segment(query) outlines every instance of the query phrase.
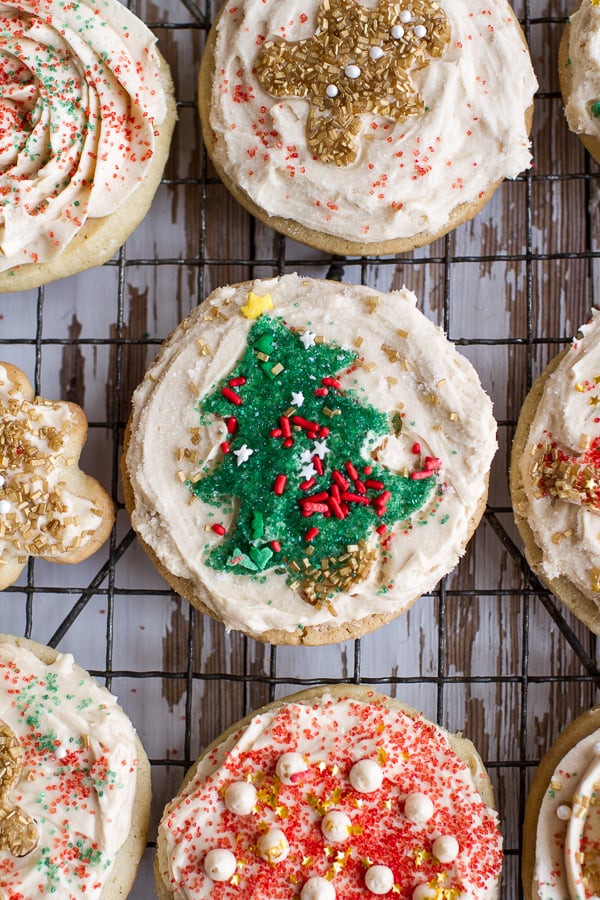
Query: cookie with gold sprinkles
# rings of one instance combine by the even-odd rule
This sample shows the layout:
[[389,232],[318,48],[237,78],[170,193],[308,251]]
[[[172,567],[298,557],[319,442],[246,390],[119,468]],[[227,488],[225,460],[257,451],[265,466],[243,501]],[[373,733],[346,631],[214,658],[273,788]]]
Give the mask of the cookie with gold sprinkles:
[[352,0],[308,0],[294,4],[273,0],[242,0],[234,5],[225,4],[209,35],[199,77],[199,106],[206,146],[223,183],[251,213],[285,235],[328,252],[377,254],[402,252],[430,242],[476,214],[504,178],[514,178],[531,164],[529,134],[536,81],[525,41],[513,11],[505,0],[485,9],[469,0],[381,0],[369,4]]
[[384,294],[370,288],[288,276],[219,288],[173,332],[134,395],[123,460],[124,497],[139,539],[168,582],[199,609],[256,638],[277,643],[330,643],[364,634],[401,614],[456,564],[482,514],[487,494],[487,476],[497,443],[491,405],[472,366],[416,307],[416,297],[406,290]]
[[583,144],[597,162],[600,159],[600,7],[597,0],[582,0],[566,21],[560,46],[558,63],[561,89],[567,122],[570,130],[578,135]]
[[593,899],[600,894],[600,873],[597,865],[600,828],[600,809],[597,800],[600,777],[600,707],[594,707],[576,718],[559,736],[543,757],[536,771],[527,800],[523,833],[523,860],[522,864],[523,886],[526,900],[553,900],[558,897],[570,900]]
[[24,638],[0,634],[0,895],[8,900],[41,896],[93,900],[116,900],[129,894],[146,841],[150,808],[150,765],[131,723],[112,695],[74,662],[73,657]]
[[87,420],[81,408],[70,402],[50,401],[36,396],[23,371],[8,363],[0,363],[0,590],[17,580],[30,556],[61,563],[75,563],[85,559],[101,547],[108,537],[114,520],[113,501],[98,482],[79,468],[78,462],[87,434]]
[[525,555],[532,568],[561,601],[596,634],[600,634],[600,413],[600,314],[595,310],[591,321],[581,328],[568,349],[551,361],[524,401],[514,439],[511,462],[511,491],[515,519],[524,542]]
[[166,807],[159,828],[155,870],[159,900],[199,900],[206,897],[297,897],[301,900],[329,900],[387,895],[417,900],[490,900],[497,897],[502,861],[502,842],[491,787],[481,760],[469,739],[452,735],[406,705],[362,687],[335,685],[285,697],[237,723],[207,748],[188,775],[177,797]]
[[0,14],[0,73],[12,90],[0,101],[2,120],[0,150],[0,292],[28,290],[108,261],[142,220],[155,195],[167,157],[176,116],[173,88],[168,65],[155,48],[156,39],[146,26],[118,0],[4,0]]

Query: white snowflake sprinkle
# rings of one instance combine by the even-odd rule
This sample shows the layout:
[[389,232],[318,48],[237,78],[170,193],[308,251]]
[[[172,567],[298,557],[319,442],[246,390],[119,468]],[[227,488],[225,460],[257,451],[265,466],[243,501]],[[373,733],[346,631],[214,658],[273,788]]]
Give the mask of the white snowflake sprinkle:
[[300,338],[300,340],[306,350],[315,345],[316,334],[313,333],[307,330],[308,331],[304,331]]
[[292,391],[291,400],[291,405],[299,409],[303,404],[305,399],[303,394],[301,391],[297,392]]
[[301,452],[300,459],[301,464],[307,464],[311,463],[313,454],[310,450],[306,449]]
[[254,452],[254,450],[249,448],[245,443],[237,450],[232,451],[237,458],[237,465],[239,466],[247,461]]
[[315,477],[317,473],[315,467],[311,464],[307,464],[300,470],[300,475],[303,480],[308,480],[311,478]]
[[313,454],[318,456],[321,460],[324,458],[326,454],[330,453],[330,449],[328,448],[326,440],[319,441],[314,441],[314,447]]

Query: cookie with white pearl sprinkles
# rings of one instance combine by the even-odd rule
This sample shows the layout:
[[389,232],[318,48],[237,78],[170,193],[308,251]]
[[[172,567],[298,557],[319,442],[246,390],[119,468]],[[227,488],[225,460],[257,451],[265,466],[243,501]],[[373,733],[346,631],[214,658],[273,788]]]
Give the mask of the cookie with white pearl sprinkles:
[[581,0],[566,22],[561,41],[558,61],[561,91],[563,99],[566,119],[570,130],[577,135],[596,161],[600,161],[600,8],[595,0]]
[[2,83],[0,145],[0,292],[28,290],[97,265],[109,260],[146,215],[159,184],[167,157],[176,116],[173,87],[168,65],[156,49],[156,38],[128,8],[117,0],[2,0],[0,7],[0,79]]
[[[306,900],[343,900],[394,895],[411,900],[489,900],[497,896],[502,860],[502,842],[491,787],[482,762],[471,742],[436,725],[406,705],[362,687],[335,685],[308,690],[268,705],[232,727],[209,746],[191,770],[176,798],[167,805],[159,825],[155,871],[159,900],[187,900],[270,897]],[[250,812],[233,813],[226,799],[236,785],[252,785],[256,800]],[[294,778],[284,781],[278,776],[279,759],[292,753],[304,761]],[[263,844],[282,851],[265,856]]]
[[29,900],[34,897],[81,898],[88,900],[116,900],[128,895],[146,844],[150,806],[150,766],[134,728],[114,697],[75,663],[71,655],[22,638],[0,633],[0,895],[7,900]]
[[403,252],[430,242],[478,213],[504,178],[514,178],[531,164],[529,135],[536,82],[527,47],[517,19],[506,0],[484,7],[468,0],[336,0],[243,0],[233,5],[225,3],[209,35],[199,75],[199,106],[206,146],[223,183],[246,209],[277,231],[326,252],[345,254],[379,254]]
[[87,436],[87,419],[79,406],[69,402],[48,400],[34,396],[33,388],[22,371],[10,363],[0,363],[0,591],[14,583],[31,557],[62,563],[75,563],[85,559],[101,547],[108,537],[114,520],[114,510],[112,500],[99,482],[79,468],[79,457]]
[[600,707],[594,707],[574,719],[559,736],[542,758],[536,771],[527,799],[523,832],[523,856],[522,871],[524,892],[527,900],[593,900],[600,895],[600,874],[597,861],[600,836],[600,818],[598,800],[598,788],[600,784]]
[[199,609],[257,639],[278,643],[331,643],[364,634],[400,615],[457,563],[484,509],[489,468],[497,445],[490,402],[472,366],[416,307],[416,297],[405,289],[385,294],[366,287],[288,275],[219,288],[174,331],[134,394],[122,465],[125,500],[139,539],[168,582]]

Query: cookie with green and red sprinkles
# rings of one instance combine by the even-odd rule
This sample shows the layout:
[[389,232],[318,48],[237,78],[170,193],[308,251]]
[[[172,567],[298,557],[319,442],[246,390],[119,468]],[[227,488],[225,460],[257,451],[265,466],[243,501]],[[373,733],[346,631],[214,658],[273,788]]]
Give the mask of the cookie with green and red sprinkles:
[[561,601],[596,634],[600,634],[600,412],[600,314],[595,310],[592,319],[582,327],[567,349],[553,359],[534,384],[523,404],[513,444],[511,464],[511,491],[515,519],[524,543],[525,555],[532,568]]
[[406,290],[384,294],[368,288],[290,276],[219,288],[174,331],[134,395],[123,461],[125,499],[140,540],[169,583],[201,610],[258,639],[280,643],[329,643],[366,633],[402,613],[456,564],[482,513],[487,491],[487,476],[496,445],[491,405],[472,367],[436,327],[416,309],[416,297]]
[[168,65],[156,49],[156,38],[126,6],[116,0],[4,0],[0,6],[0,79],[7,87],[0,102],[0,291],[24,291],[103,263],[111,257],[145,216],[162,176],[176,116],[173,88]]
[[177,797],[165,809],[159,827],[155,873],[160,900],[186,900],[269,897],[309,900],[348,900],[383,895],[416,900],[490,900],[497,897],[502,861],[502,842],[491,788],[484,766],[472,743],[459,735],[452,735],[402,703],[362,687],[335,685],[285,697],[237,723],[208,747],[188,775]]
[[129,894],[146,841],[150,808],[150,766],[132,725],[114,697],[74,662],[73,657],[32,641],[0,633],[0,896],[17,900],[43,896],[92,900],[116,900]]
[[432,241],[476,215],[504,178],[514,178],[531,164],[529,134],[536,81],[524,37],[512,8],[503,0],[484,7],[473,0],[306,0],[293,4],[272,0],[244,0],[224,4],[208,38],[199,75],[199,107],[205,143],[220,178],[241,204],[262,221],[286,235],[327,252],[343,254],[383,254],[403,252]]
[[578,135],[583,144],[596,161],[600,161],[600,53],[599,49],[600,35],[600,9],[597,0],[581,0],[568,19],[565,25],[559,51],[558,63],[561,89],[566,119],[570,130]]

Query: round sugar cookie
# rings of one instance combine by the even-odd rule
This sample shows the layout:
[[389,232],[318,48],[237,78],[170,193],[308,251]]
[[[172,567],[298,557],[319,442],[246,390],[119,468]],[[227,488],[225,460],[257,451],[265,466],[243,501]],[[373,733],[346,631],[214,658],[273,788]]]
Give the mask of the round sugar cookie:
[[41,5],[30,0],[7,0],[1,27],[0,65],[9,69],[20,90],[1,100],[4,139],[0,152],[0,184],[4,199],[0,213],[0,292],[28,290],[101,264],[110,258],[145,217],[161,179],[176,117],[175,99],[168,65],[155,48],[156,38],[119,0],[84,0],[75,4],[46,0]]
[[255,638],[276,643],[331,643],[359,636],[397,617],[455,566],[484,510],[490,464],[497,447],[491,405],[472,366],[416,307],[416,297],[406,290],[385,294],[366,287],[288,276],[219,288],[172,333],[134,395],[122,464],[126,504],[141,542],[170,585],[202,611]]
[[452,735],[406,705],[360,686],[336,685],[308,690],[277,701],[232,726],[207,748],[190,771],[177,797],[166,807],[159,825],[155,871],[159,900],[199,900],[217,890],[222,898],[250,895],[250,885],[260,897],[288,895],[303,898],[368,897],[383,894],[424,900],[434,896],[433,888],[445,887],[449,896],[487,900],[497,897],[502,858],[502,844],[491,786],[481,760],[472,743],[459,735]]
[[97,480],[80,469],[78,463],[87,435],[87,420],[81,408],[74,403],[48,400],[34,396],[33,388],[22,371],[12,364],[0,362],[0,591],[17,580],[30,556],[58,563],[75,563],[86,559],[102,546],[109,536],[114,520],[114,508],[111,498]]
[[515,434],[511,456],[510,483],[515,520],[524,543],[525,555],[532,569],[562,602],[596,634],[600,634],[600,423],[596,408],[600,400],[600,314],[595,310],[592,320],[581,329],[569,348],[553,359],[533,386],[523,404]]
[[2,634],[0,638],[0,754],[2,758],[0,837],[0,896],[5,898],[49,896],[64,897],[84,897],[88,900],[116,900],[129,894],[146,841],[150,808],[150,765],[128,718],[110,693],[73,662],[72,656],[23,638]]
[[595,707],[576,718],[560,735],[542,759],[536,771],[526,803],[523,837],[522,879],[526,900],[548,900],[560,896],[574,900],[583,896],[591,898],[600,894],[600,875],[594,861],[600,825],[600,814],[594,801],[600,776],[600,707]]
[[600,10],[594,0],[582,0],[566,22],[560,45],[558,61],[560,84],[567,122],[571,131],[578,135],[583,144],[596,161],[600,160]]
[[301,4],[287,0],[243,0],[233,6],[225,4],[211,30],[203,57],[199,80],[199,106],[206,148],[222,181],[244,207],[272,228],[307,245],[335,254],[389,254],[407,251],[432,241],[475,215],[505,177],[514,178],[531,164],[529,135],[536,82],[526,44],[514,12],[504,0],[484,9],[468,0],[381,0],[369,4],[346,0],[307,0]]

